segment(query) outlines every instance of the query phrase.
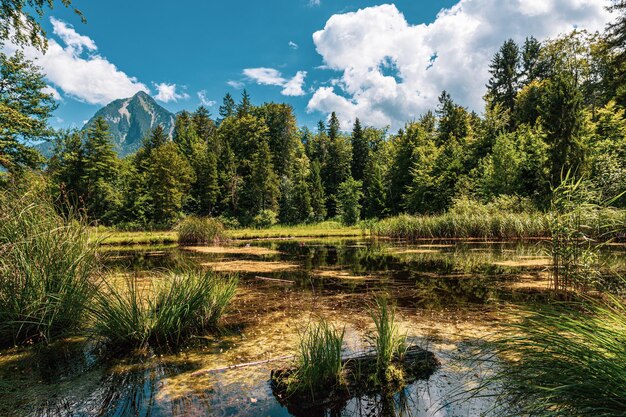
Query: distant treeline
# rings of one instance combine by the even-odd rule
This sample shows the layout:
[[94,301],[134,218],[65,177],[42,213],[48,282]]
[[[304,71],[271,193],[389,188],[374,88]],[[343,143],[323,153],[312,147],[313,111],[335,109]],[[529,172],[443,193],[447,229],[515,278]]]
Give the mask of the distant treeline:
[[[521,46],[510,40],[505,42],[491,61],[483,117],[465,109],[444,90],[437,107],[395,133],[362,125],[357,118],[351,132],[343,132],[335,112],[313,130],[299,127],[291,105],[271,103],[254,106],[245,90],[238,103],[227,93],[215,119],[204,107],[177,115],[172,141],[160,126],[153,130],[139,151],[121,160],[113,149],[106,122],[99,118],[86,132],[66,131],[56,139],[54,153],[45,167],[54,194],[87,213],[92,222],[123,227],[158,227],[171,225],[185,214],[221,217],[227,225],[257,225],[312,222],[340,216],[349,225],[361,219],[380,218],[405,213],[439,213],[447,211],[457,200],[476,200],[482,203],[506,202],[511,210],[542,210],[549,206],[551,184],[558,184],[565,171],[586,179],[591,192],[599,198],[614,196],[626,189],[626,89],[622,46],[612,45],[611,29],[604,35],[576,32],[542,44],[530,36]],[[625,206],[623,197],[614,204]]]

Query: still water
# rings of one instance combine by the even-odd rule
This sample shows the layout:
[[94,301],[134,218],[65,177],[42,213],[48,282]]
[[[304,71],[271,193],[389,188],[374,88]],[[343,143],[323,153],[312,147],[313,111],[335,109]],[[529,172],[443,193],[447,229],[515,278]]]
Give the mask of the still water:
[[[196,338],[178,352],[153,352],[112,359],[88,338],[74,338],[48,346],[0,352],[0,410],[8,415],[29,416],[291,416],[477,416],[494,409],[493,397],[473,398],[467,392],[491,371],[463,361],[472,348],[498,331],[498,326],[507,320],[508,313],[527,303],[543,301],[548,283],[546,247],[544,242],[437,241],[408,244],[393,241],[300,239],[239,242],[223,247],[179,248],[175,246],[107,248],[107,267],[112,277],[134,276],[142,280],[156,279],[162,271],[193,267],[240,274],[240,283],[236,297],[223,322],[221,334]],[[366,335],[374,328],[368,313],[375,295],[385,293],[397,304],[400,324],[409,341],[435,353],[443,365],[427,380],[419,380],[391,397],[367,396],[350,399],[347,403],[303,413],[283,407],[272,394],[269,381],[271,369],[289,367],[299,333],[312,321],[322,316],[346,331],[345,356],[367,352]],[[624,247],[616,247],[603,251],[603,262],[624,270]]]

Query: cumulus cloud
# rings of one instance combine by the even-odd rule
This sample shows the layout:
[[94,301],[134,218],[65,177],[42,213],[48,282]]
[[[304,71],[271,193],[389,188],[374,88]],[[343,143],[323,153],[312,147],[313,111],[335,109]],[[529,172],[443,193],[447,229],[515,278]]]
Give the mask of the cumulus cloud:
[[158,93],[154,97],[155,99],[165,103],[170,102],[177,102],[178,100],[190,98],[188,94],[184,92],[178,92],[178,86],[174,83],[170,84],[163,82],[165,83],[154,83],[154,86]]
[[207,107],[211,107],[215,105],[216,104],[216,100],[210,100],[208,99],[206,90],[202,90],[197,92],[197,94],[198,98],[203,106]]
[[[72,26],[51,17],[54,35],[60,40],[49,39],[48,49],[45,55],[31,46],[24,49],[25,56],[29,59],[34,60],[42,68],[45,78],[68,95],[91,104],[107,104],[112,100],[129,97],[140,91],[150,92],[146,85],[140,82],[134,77],[129,76],[119,69],[105,58],[97,54],[97,46],[91,38],[79,34]],[[14,45],[4,44],[4,51],[11,53],[17,49]]]
[[48,94],[52,96],[54,100],[61,101],[62,99],[62,97],[58,90],[51,86],[47,85],[42,91],[43,93]]
[[242,81],[228,80],[226,84],[236,89],[242,89],[245,85]]
[[446,88],[457,102],[473,110],[482,111],[482,99],[489,76],[488,65],[493,55],[507,38],[512,38],[520,43],[530,34],[541,40],[552,38],[576,28],[593,31],[603,29],[611,15],[605,8],[609,0],[461,0],[456,5],[439,13],[432,24],[410,24],[396,6],[388,4],[361,9],[356,12],[332,15],[323,29],[314,33],[313,38],[317,51],[323,58],[324,67],[341,73],[339,81],[317,89],[309,101],[307,110],[328,113],[335,110],[347,126],[357,116],[368,124],[398,128],[406,121],[416,117],[435,106],[440,92]]
[[306,71],[298,71],[295,76],[290,79],[287,79],[282,76],[281,72],[273,68],[262,68],[252,68],[244,69],[243,74],[248,78],[261,85],[267,85],[284,87],[280,94],[287,96],[301,96],[305,94],[303,87],[307,73]]

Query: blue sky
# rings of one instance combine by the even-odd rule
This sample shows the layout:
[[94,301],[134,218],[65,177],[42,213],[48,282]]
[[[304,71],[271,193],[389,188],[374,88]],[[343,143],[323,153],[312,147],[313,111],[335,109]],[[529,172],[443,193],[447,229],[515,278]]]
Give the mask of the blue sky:
[[610,17],[602,0],[452,0],[433,1],[400,0],[390,3],[375,1],[303,0],[243,1],[198,1],[158,2],[143,0],[74,1],[88,19],[85,25],[69,10],[57,8],[43,21],[52,45],[44,57],[31,50],[26,56],[37,58],[60,102],[53,125],[60,127],[79,126],[102,105],[114,98],[123,98],[141,89],[147,90],[166,108],[172,111],[193,110],[204,100],[214,115],[224,94],[229,92],[238,98],[244,85],[256,103],[267,101],[286,102],[294,106],[300,124],[311,126],[335,109],[347,127],[356,116],[372,125],[396,128],[433,106],[440,91],[445,88],[462,104],[479,111],[490,58],[504,40],[511,37],[521,42],[528,34],[544,40],[577,27],[592,30],[602,29]]

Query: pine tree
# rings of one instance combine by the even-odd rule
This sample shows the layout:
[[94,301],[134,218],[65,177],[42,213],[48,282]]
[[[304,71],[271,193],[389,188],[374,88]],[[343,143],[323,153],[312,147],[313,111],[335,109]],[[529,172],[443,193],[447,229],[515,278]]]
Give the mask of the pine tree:
[[189,200],[187,207],[194,213],[205,216],[213,213],[219,198],[219,190],[217,164],[217,158],[215,153],[206,142],[200,140],[192,144],[190,156],[187,158],[194,173],[195,180],[191,186]]
[[242,117],[250,114],[252,107],[250,96],[246,89],[244,89],[242,93],[241,101],[240,102],[237,106],[237,117],[241,118]]
[[547,61],[542,59],[541,54],[542,47],[540,42],[532,36],[525,39],[521,54],[521,75],[520,79],[523,83],[523,85],[527,85],[535,80],[540,80],[546,77],[548,72]]
[[329,120],[328,127],[328,135],[331,141],[333,141],[339,136],[340,130],[340,123],[337,116],[335,112],[332,112]]
[[309,180],[309,187],[311,199],[311,205],[313,220],[318,221],[323,221],[326,217],[326,201],[322,179],[320,165],[318,161],[313,161],[311,164]]
[[277,212],[278,208],[279,188],[279,180],[273,168],[269,146],[266,141],[261,141],[258,146],[258,150],[253,157],[251,164],[251,175],[247,187],[246,194],[252,203],[250,208],[251,210],[250,214],[254,215],[266,210]]
[[368,159],[364,172],[363,186],[364,192],[363,206],[365,218],[381,218],[387,214],[386,201],[387,200],[383,165],[373,157]]
[[211,114],[204,106],[200,106],[192,115],[192,121],[194,129],[198,137],[203,141],[209,145],[212,141],[213,137],[215,133],[216,127],[215,122],[211,118]]
[[338,213],[341,217],[344,224],[349,225],[355,225],[360,219],[361,206],[360,201],[362,198],[362,189],[363,185],[361,181],[357,181],[350,177],[339,186],[337,195],[338,205]]
[[358,181],[363,180],[365,168],[369,158],[370,149],[364,132],[361,126],[360,120],[357,118],[355,121],[351,137],[352,147],[352,165],[351,170],[353,178]]
[[219,108],[219,114],[220,118],[218,120],[218,126],[226,119],[229,117],[235,116],[237,107],[235,102],[231,94],[227,93],[223,99],[223,104]]
[[173,134],[173,141],[178,145],[179,149],[183,155],[187,156],[191,154],[193,145],[199,140],[191,115],[188,112],[184,111],[176,116]]
[[489,69],[491,76],[487,86],[489,100],[494,103],[499,103],[512,114],[515,106],[515,98],[519,87],[520,57],[519,46],[510,38],[502,46],[493,58],[490,64]]
[[111,222],[115,215],[115,211],[121,206],[121,198],[114,185],[119,171],[119,161],[112,143],[108,125],[103,117],[98,117],[87,131],[84,147],[84,169],[83,180],[85,188],[85,203],[88,214],[92,219],[106,222]]

